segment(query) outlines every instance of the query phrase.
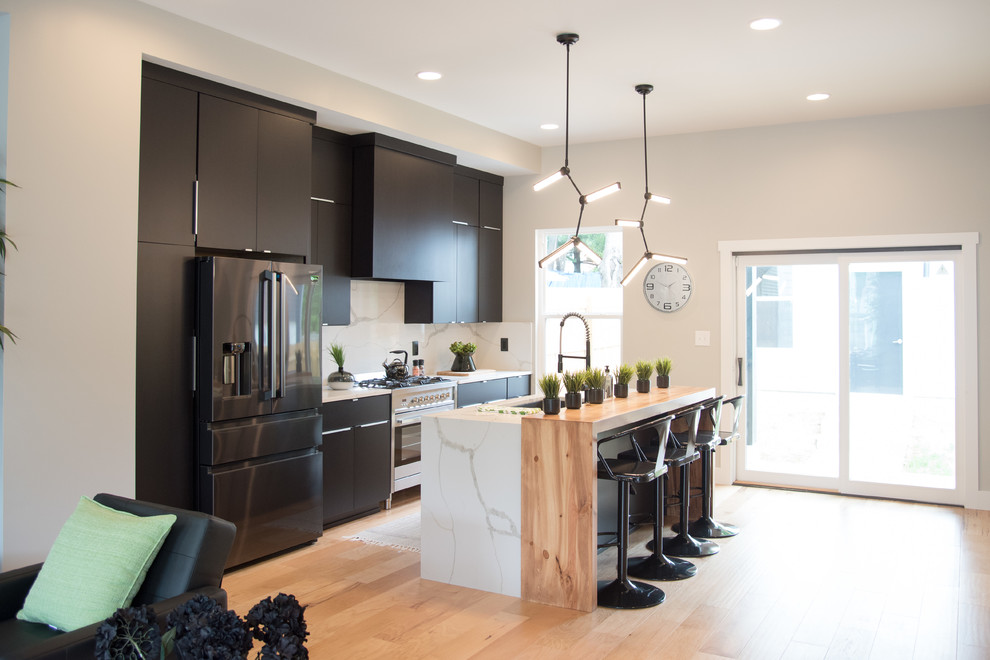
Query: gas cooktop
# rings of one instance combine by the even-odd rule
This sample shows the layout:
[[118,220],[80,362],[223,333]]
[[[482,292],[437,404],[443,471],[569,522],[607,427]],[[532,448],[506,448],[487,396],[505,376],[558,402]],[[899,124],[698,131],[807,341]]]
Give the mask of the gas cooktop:
[[376,378],[361,381],[357,383],[357,387],[370,388],[395,389],[413,387],[438,383],[447,382],[449,379],[436,376],[411,376],[404,379]]

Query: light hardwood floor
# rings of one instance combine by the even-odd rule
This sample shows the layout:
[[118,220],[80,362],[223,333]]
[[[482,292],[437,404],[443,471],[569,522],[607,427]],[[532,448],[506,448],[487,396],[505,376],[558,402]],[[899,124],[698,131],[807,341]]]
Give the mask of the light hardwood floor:
[[[589,614],[527,603],[511,598],[419,579],[419,554],[344,540],[345,536],[419,510],[418,498],[407,498],[389,510],[330,530],[314,545],[229,573],[224,580],[231,608],[243,614],[264,596],[293,592],[305,606],[311,658],[596,658],[726,658],[985,659],[990,658],[990,512],[759,488],[719,487],[716,519],[741,525],[741,535],[721,541],[721,553],[698,561],[699,575],[683,582],[661,583],[668,600],[656,608],[634,611],[599,609]],[[600,555],[600,577],[614,577],[614,549]],[[649,531],[637,530],[631,557],[641,553]]]

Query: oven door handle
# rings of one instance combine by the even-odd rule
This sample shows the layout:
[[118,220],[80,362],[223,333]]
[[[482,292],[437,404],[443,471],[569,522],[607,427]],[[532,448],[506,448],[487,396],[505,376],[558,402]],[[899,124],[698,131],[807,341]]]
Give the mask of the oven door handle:
[[417,415],[413,417],[408,417],[400,418],[396,419],[394,425],[397,427],[415,425],[421,424],[421,415]]

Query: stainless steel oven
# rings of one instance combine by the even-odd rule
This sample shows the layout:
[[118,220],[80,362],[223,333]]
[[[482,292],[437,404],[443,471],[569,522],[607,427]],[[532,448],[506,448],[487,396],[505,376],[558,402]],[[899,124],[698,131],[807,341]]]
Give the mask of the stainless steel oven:
[[442,382],[393,390],[393,493],[417,485],[421,483],[421,415],[451,410],[455,408],[454,383]]
[[[392,389],[392,493],[421,484],[421,415],[455,409],[455,384],[451,381],[437,377],[412,377],[400,379],[374,379],[360,382],[358,386]],[[391,507],[391,497],[386,503],[386,507]]]

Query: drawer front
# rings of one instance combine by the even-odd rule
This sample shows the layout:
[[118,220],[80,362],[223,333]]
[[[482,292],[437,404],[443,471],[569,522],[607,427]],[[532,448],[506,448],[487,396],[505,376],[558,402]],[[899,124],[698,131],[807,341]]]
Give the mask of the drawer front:
[[506,378],[499,378],[490,380],[459,384],[457,388],[457,407],[462,407],[505,399],[507,395]]
[[387,394],[376,396],[369,396],[324,403],[322,408],[323,416],[323,431],[355,427],[391,419],[391,396]]
[[507,397],[510,398],[521,396],[527,396],[531,394],[531,375],[520,375],[522,376],[511,377],[507,378]]

